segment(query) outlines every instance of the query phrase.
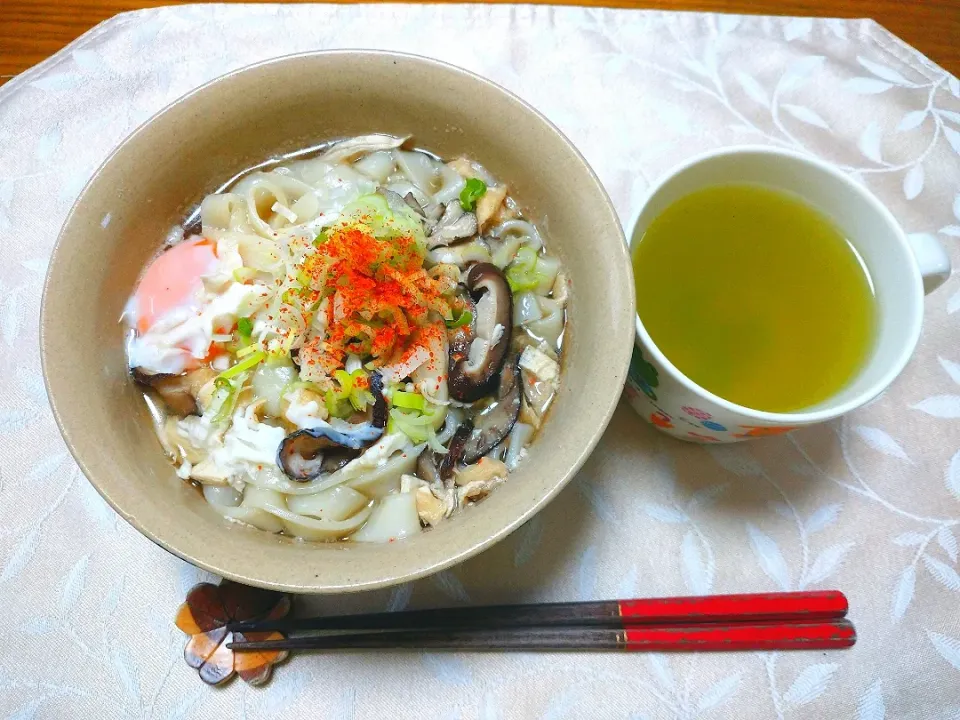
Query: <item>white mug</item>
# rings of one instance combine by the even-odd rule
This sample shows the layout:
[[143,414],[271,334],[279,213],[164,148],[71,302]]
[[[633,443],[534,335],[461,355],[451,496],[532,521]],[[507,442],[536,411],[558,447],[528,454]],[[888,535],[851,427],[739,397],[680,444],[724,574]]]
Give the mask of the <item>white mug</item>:
[[652,190],[633,224],[630,241],[632,250],[656,217],[681,197],[708,186],[750,182],[799,197],[834,221],[863,258],[873,281],[878,309],[878,329],[871,357],[856,377],[832,398],[802,411],[787,413],[763,412],[732,403],[702,388],[678,370],[652,340],[639,315],[636,320],[636,342],[625,391],[635,411],[661,430],[683,440],[705,443],[729,442],[784,433],[799,427],[830,420],[865,404],[883,392],[904,368],[918,341],[923,315],[923,296],[940,286],[950,276],[950,260],[943,247],[929,236],[908,239],[888,209],[871,193],[832,166],[811,157],[768,147],[728,148],[698,156],[673,171]]

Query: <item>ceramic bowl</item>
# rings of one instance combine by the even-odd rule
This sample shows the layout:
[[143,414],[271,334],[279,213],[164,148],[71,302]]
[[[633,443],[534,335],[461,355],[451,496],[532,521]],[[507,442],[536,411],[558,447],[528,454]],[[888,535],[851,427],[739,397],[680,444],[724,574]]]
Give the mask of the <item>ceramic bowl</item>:
[[[469,72],[425,58],[381,52],[331,51],[284,57],[239,70],[209,83],[170,105],[128,137],[95,173],[68,216],[50,262],[42,306],[41,349],[46,386],[61,433],[89,481],[122,517],[154,542],[197,566],[243,583],[293,592],[328,593],[385,587],[436,572],[483,551],[516,529],[552,499],[580,468],[604,430],[620,397],[634,339],[634,297],[629,257],[617,215],[597,177],[571,143],[537,111],[503,89]],[[549,245],[568,271],[572,289],[562,371],[562,387],[542,431],[509,481],[486,499],[433,530],[407,540],[386,545],[304,543],[225,521],[214,513],[196,490],[179,479],[158,445],[142,398],[128,375],[119,316],[141,270],[174,228],[204,195],[241,170],[267,158],[333,138],[369,133],[414,134],[417,144],[444,156],[468,155],[507,182],[529,216],[542,225]]]

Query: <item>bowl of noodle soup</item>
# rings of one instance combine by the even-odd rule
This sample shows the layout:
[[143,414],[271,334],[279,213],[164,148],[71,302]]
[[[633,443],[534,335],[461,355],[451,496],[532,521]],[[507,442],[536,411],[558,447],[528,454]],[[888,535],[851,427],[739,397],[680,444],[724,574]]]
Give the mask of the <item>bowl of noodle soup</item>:
[[458,68],[414,56],[368,51],[332,51],[285,57],[243,69],[213,81],[167,107],[126,139],[97,171],[71,211],[52,256],[42,302],[41,353],[48,392],[60,430],[87,478],[118,513],[151,540],[195,565],[246,584],[295,592],[329,593],[390,586],[435,572],[480,552],[519,527],[559,492],[594,449],[619,400],[633,342],[633,292],[629,259],[617,215],[595,174],[566,138],[535,110],[498,86]]

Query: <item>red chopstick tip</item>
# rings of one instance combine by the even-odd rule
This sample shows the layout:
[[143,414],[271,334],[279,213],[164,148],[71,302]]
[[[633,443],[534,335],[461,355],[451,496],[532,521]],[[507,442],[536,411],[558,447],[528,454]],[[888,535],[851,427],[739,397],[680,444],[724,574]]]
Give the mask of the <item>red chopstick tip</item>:
[[637,651],[698,651],[741,650],[838,649],[848,648],[857,641],[854,626],[846,619],[827,622],[813,623],[733,624],[721,624],[680,627],[663,627],[651,626],[625,629],[625,649]]
[[620,616],[624,626],[649,623],[654,619],[662,623],[733,622],[748,617],[755,622],[772,622],[784,620],[811,621],[843,618],[848,611],[848,602],[843,593],[835,590],[776,593],[737,594],[628,600],[620,600],[618,604]]

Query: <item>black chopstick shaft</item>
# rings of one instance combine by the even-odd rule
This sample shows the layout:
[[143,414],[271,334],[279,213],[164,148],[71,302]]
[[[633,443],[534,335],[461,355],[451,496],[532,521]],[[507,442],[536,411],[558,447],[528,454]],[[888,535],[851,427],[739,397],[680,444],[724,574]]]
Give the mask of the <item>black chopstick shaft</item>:
[[840,618],[846,615],[848,604],[842,593],[835,591],[708,596],[534,604],[447,608],[400,612],[284,619],[230,624],[229,629],[237,631],[283,631],[443,629],[448,628],[590,627],[616,628],[662,624],[679,625],[726,622],[805,622]]
[[473,627],[490,629],[535,626],[597,626],[620,627],[619,604],[615,601],[491,606],[429,609],[399,612],[301,618],[286,618],[274,621],[242,623],[229,627],[241,631],[359,630],[400,630],[410,628],[434,628]]
[[296,637],[284,640],[255,642],[235,642],[227,646],[235,650],[263,650],[276,649],[299,650],[360,649],[401,649],[406,648],[496,650],[575,649],[616,649],[623,639],[623,631],[604,628],[561,628],[513,629],[506,628],[491,630],[454,629],[422,631],[405,631]]
[[682,627],[650,626],[625,629],[569,627],[478,630],[461,629],[310,636],[267,641],[229,643],[227,647],[236,651],[271,650],[414,649],[486,651],[562,651],[566,650],[687,651],[716,651],[798,649],[839,649],[852,646],[857,638],[854,628],[847,619],[808,623],[726,624],[705,624]]

